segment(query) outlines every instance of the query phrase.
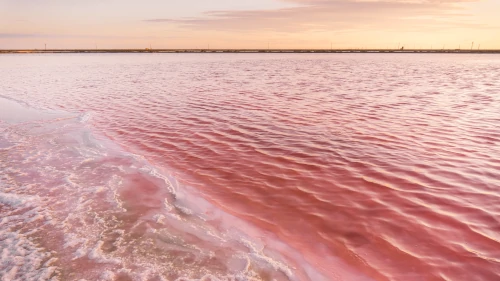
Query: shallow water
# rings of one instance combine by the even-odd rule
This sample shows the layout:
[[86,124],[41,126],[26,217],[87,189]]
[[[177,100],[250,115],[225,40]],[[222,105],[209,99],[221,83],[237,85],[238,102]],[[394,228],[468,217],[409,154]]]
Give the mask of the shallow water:
[[1,156],[0,206],[3,216],[0,226],[3,248],[0,270],[7,276],[29,279],[33,275],[63,280],[163,280],[411,280],[496,280],[500,278],[500,124],[500,57],[491,55],[381,54],[78,54],[46,55],[1,55],[0,60],[0,95],[6,99],[0,105],[13,111],[30,110],[38,118],[18,119],[27,114],[2,114],[0,149]]

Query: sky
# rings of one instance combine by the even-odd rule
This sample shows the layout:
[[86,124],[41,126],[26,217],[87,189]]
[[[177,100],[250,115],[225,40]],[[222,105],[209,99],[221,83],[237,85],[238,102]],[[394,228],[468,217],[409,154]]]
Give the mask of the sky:
[[0,0],[0,49],[44,49],[77,48],[81,49],[96,48],[207,48],[310,48],[319,49],[342,48],[396,48],[401,45],[406,48],[439,49],[445,48],[450,49],[500,49],[500,0],[247,0],[243,1],[219,0],[77,0]]

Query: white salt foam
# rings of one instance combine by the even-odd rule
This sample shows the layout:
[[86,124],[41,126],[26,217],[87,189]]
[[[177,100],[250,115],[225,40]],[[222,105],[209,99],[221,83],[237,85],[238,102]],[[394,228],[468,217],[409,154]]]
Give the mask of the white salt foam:
[[102,137],[94,138],[89,126],[80,124],[84,117],[38,122],[34,131],[31,123],[16,124],[8,137],[13,144],[23,144],[5,151],[5,157],[0,159],[1,177],[16,185],[0,184],[0,207],[5,215],[0,221],[0,245],[2,249],[0,264],[1,281],[13,280],[114,280],[122,278],[135,280],[246,281],[259,281],[269,279],[279,281],[311,280],[307,273],[296,271],[301,259],[291,265],[277,252],[273,252],[272,238],[259,240],[254,237],[267,235],[215,207],[190,189],[180,185],[174,177],[151,165],[143,158],[122,151],[119,147]]

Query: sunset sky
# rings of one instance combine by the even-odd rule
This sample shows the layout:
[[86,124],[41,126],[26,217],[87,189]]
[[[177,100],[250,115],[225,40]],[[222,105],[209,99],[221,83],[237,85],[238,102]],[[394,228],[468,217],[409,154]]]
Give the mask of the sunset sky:
[[487,49],[500,48],[500,0],[354,0],[259,0],[245,1],[223,0],[185,0],[181,1],[163,0],[17,0],[0,0],[0,49],[24,48],[28,49],[54,48],[137,48],[172,48],[214,48],[268,48],[299,48],[394,48],[400,45],[409,48],[454,48],[470,49],[472,41],[475,48]]

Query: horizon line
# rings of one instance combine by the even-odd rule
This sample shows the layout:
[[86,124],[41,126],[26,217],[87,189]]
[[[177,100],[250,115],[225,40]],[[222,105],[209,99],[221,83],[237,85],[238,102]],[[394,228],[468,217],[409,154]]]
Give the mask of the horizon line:
[[414,48],[403,49],[399,48],[311,48],[161,48],[157,49],[151,48],[107,48],[101,49],[97,48],[93,49],[63,48],[45,49],[0,49],[0,53],[87,53],[500,53],[500,49],[467,49],[453,48],[449,49],[443,48],[439,49],[429,48],[424,49]]

